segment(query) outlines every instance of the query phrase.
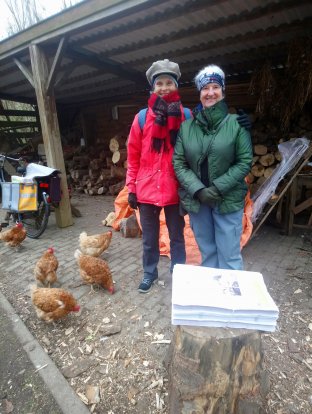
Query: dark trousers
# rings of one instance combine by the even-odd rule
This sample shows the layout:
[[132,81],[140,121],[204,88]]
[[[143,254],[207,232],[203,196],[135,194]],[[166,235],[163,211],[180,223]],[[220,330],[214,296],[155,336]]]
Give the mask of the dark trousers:
[[[143,253],[143,263],[144,277],[158,277],[157,265],[158,265],[160,253],[159,246],[160,222],[160,213],[162,208],[151,204],[144,204],[142,202],[139,206],[141,227],[142,227]],[[173,205],[165,206],[164,208],[166,223],[168,229],[170,242],[171,265],[170,270],[172,272],[174,264],[185,264],[186,257],[184,235],[184,218],[179,213],[179,204]]]

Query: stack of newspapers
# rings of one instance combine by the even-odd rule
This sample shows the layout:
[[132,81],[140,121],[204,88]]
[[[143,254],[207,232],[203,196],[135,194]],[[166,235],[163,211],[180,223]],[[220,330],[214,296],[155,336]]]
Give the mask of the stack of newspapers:
[[267,290],[262,275],[256,272],[210,268],[190,265],[175,265],[173,272],[172,301],[172,325],[182,325],[216,327],[241,328],[274,332],[275,330],[279,312],[277,307]]

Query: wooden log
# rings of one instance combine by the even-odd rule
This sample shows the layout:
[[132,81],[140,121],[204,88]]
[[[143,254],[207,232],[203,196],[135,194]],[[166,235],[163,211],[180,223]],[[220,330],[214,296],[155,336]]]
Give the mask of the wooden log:
[[256,163],[251,169],[251,173],[256,177],[260,177],[264,174],[264,170],[265,170],[264,166],[258,163]]
[[266,153],[268,154],[263,155],[260,157],[258,162],[262,165],[266,167],[273,165],[275,161],[275,157],[274,154],[270,153]]
[[96,158],[96,159],[91,160],[89,165],[89,169],[94,170],[98,170],[102,168],[103,166],[103,162],[100,158]]
[[82,215],[79,209],[72,204],[71,205],[71,211],[73,216],[76,217],[81,217]]
[[264,173],[264,177],[267,178],[271,176],[275,169],[275,167],[269,167],[265,169]]
[[93,187],[89,189],[88,188],[88,193],[90,196],[97,195],[98,195],[98,188],[94,187]]
[[141,231],[136,218],[135,214],[134,214],[130,216],[131,217],[121,219],[120,222],[120,231],[121,235],[125,238],[134,238],[140,235]]
[[260,157],[258,156],[254,156],[253,158],[252,165],[256,164],[258,161]]
[[255,177],[251,172],[247,175],[247,179],[248,183],[253,183],[255,181]]
[[106,160],[106,164],[107,168],[111,167],[113,164],[111,157],[107,157]]
[[119,145],[118,136],[114,136],[116,137],[111,138],[109,143],[109,147],[110,151],[114,153],[116,151],[119,149]]
[[111,177],[111,168],[106,168],[108,169],[102,169],[100,174],[99,179],[103,180],[104,181]]
[[97,190],[97,194],[99,195],[103,195],[107,192],[107,188],[103,186],[101,187]]
[[76,170],[72,170],[71,169],[70,174],[73,180],[79,180],[79,178],[80,178],[84,175],[88,174],[88,170],[86,169],[74,169]]
[[126,177],[127,170],[125,168],[121,167],[119,167],[114,165],[112,166],[111,167],[111,177],[114,177],[122,179]]
[[261,144],[258,144],[254,145],[254,154],[259,155],[265,155],[268,151],[267,146]]
[[73,158],[73,162],[75,166],[80,168],[87,167],[89,164],[90,160],[88,156],[86,155],[82,155],[80,156],[74,156]]
[[89,168],[89,176],[94,179],[97,179],[100,174],[100,169],[93,169]]
[[109,157],[110,157],[110,151],[101,150],[99,154],[99,158],[103,161],[104,161],[104,163],[106,162],[106,158]]
[[127,158],[127,150],[125,149],[121,149],[116,151],[115,151],[112,156],[112,160],[113,164],[117,165],[122,165],[122,164]]
[[266,178],[263,174],[263,176],[259,177],[257,181],[257,185],[261,186],[266,180]]
[[169,414],[189,414],[194,413],[219,414],[266,413],[265,398],[269,390],[269,382],[267,373],[262,369],[263,355],[260,332],[251,330],[178,326],[175,331],[165,363],[169,374]]
[[116,184],[110,185],[109,188],[109,193],[112,195],[117,195],[125,185],[125,180],[123,180],[121,181]]
[[282,160],[282,156],[280,152],[278,151],[277,150],[274,154],[276,160],[280,162]]

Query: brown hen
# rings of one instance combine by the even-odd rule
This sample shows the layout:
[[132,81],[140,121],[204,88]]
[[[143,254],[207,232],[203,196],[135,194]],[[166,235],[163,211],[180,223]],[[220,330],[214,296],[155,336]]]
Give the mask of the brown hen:
[[95,257],[99,257],[109,246],[112,238],[112,231],[108,231],[100,234],[90,235],[88,236],[86,232],[82,232],[79,237],[79,242],[80,250],[83,254]]
[[23,241],[26,237],[26,231],[22,223],[18,222],[15,227],[9,229],[0,233],[0,240],[4,241],[5,243],[11,247],[16,247],[20,246]]
[[44,284],[44,286],[47,282],[49,286],[57,281],[56,271],[58,267],[58,261],[54,253],[54,248],[50,248],[45,251],[41,257],[37,262],[34,269],[34,275],[37,280]]
[[75,258],[77,259],[80,271],[80,274],[82,278],[86,283],[91,284],[91,289],[93,289],[93,283],[101,286],[112,294],[114,293],[114,285],[111,272],[107,262],[105,260],[98,258],[82,254],[78,249],[75,253]]
[[33,285],[31,295],[32,302],[35,308],[38,317],[43,320],[47,322],[52,322],[56,320],[60,319],[66,316],[71,312],[78,312],[80,308],[72,294],[63,289],[55,288],[39,288]]

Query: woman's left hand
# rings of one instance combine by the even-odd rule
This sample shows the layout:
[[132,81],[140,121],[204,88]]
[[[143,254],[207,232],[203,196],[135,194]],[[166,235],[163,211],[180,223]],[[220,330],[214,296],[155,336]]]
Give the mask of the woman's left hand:
[[200,190],[198,197],[201,203],[204,204],[211,206],[209,207],[214,207],[217,203],[217,202],[221,201],[222,197],[221,195],[215,186],[210,186],[210,187]]
[[239,109],[237,113],[238,115],[237,120],[240,125],[241,126],[248,130],[250,130],[252,126],[252,124],[249,116],[245,113],[243,109]]

